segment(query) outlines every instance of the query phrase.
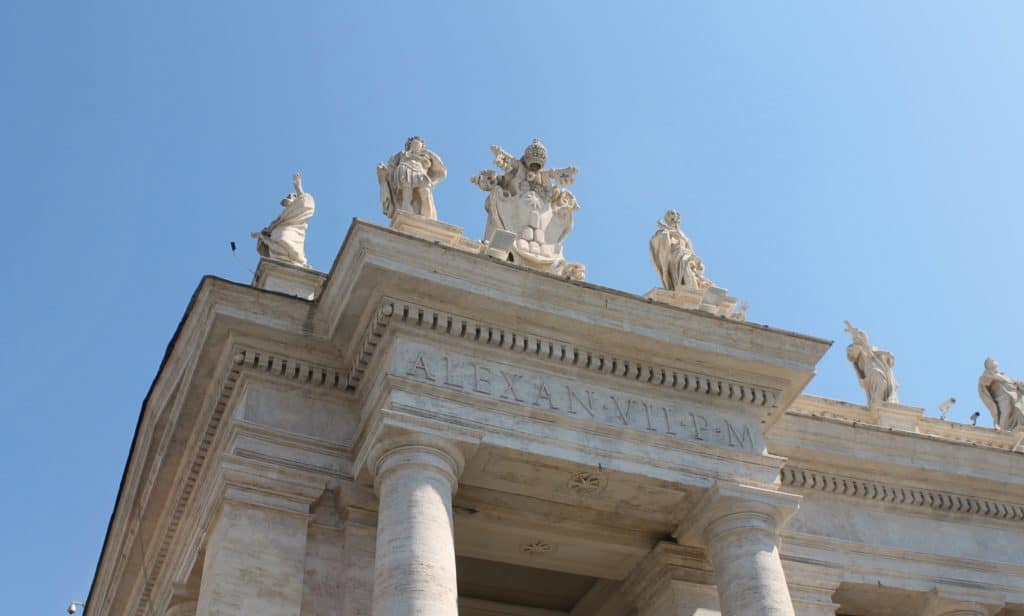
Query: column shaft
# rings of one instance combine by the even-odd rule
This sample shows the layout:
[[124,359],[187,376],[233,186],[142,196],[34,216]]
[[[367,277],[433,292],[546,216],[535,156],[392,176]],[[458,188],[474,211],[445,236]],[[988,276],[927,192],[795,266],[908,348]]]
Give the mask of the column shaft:
[[723,616],[794,616],[794,611],[775,539],[775,522],[770,515],[759,512],[737,512],[724,515],[709,525],[706,532],[709,555],[715,570],[715,577]]
[[445,452],[426,446],[411,445],[398,447],[382,455],[377,465],[376,482],[379,504],[373,599],[373,616],[458,616],[457,589],[452,518],[452,497],[460,464]]

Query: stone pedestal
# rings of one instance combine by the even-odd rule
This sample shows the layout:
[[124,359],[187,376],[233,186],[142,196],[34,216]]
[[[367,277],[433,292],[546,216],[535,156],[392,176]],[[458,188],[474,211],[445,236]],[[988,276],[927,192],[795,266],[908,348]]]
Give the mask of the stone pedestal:
[[310,474],[283,470],[228,457],[222,465],[221,478],[224,488],[222,505],[208,537],[196,613],[201,616],[247,614],[282,616],[299,616],[301,612],[306,546],[310,504],[323,492],[326,481]]
[[375,464],[375,488],[380,499],[374,577],[373,616],[458,616],[458,599],[452,519],[452,497],[464,462],[456,451],[412,444],[399,446],[382,453]]
[[458,246],[464,233],[463,228],[427,218],[408,212],[399,210],[391,221],[391,228],[406,234],[450,246]]
[[880,427],[919,433],[919,422],[924,416],[924,408],[892,403],[883,403],[869,408],[869,412]]
[[733,484],[717,483],[708,493],[695,510],[695,523],[681,524],[675,535],[685,541],[699,540],[706,547],[714,572],[722,613],[729,616],[794,616],[794,611],[777,544],[777,532],[796,510],[800,500],[799,496]]
[[699,310],[720,316],[731,316],[742,319],[742,315],[732,313],[737,303],[737,299],[727,295],[726,289],[713,286],[704,290],[698,290],[690,288],[682,288],[671,290],[660,288],[653,289],[644,296],[651,300],[679,307]]
[[262,257],[258,266],[251,285],[256,288],[282,293],[308,300],[316,299],[326,279],[326,275],[311,269],[301,267]]

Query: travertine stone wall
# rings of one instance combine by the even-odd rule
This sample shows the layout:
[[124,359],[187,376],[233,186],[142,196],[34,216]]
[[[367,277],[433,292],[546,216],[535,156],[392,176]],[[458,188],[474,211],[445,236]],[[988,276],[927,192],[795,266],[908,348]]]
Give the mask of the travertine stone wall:
[[213,616],[245,614],[259,614],[263,616],[297,616],[301,613],[308,519],[293,513],[229,501],[224,504],[215,527],[208,540],[197,612],[198,616]]

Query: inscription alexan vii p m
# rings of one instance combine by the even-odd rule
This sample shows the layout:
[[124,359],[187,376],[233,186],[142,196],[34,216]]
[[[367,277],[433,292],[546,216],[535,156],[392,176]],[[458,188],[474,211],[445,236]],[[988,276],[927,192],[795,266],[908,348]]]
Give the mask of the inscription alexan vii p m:
[[395,368],[400,375],[419,381],[494,399],[526,405],[576,418],[588,419],[619,427],[659,433],[684,440],[743,450],[752,453],[763,453],[760,430],[756,427],[752,429],[750,420],[703,409],[683,409],[669,402],[639,397],[608,389],[586,385],[562,377],[536,373],[508,365],[445,352],[414,344],[406,346],[398,356]]

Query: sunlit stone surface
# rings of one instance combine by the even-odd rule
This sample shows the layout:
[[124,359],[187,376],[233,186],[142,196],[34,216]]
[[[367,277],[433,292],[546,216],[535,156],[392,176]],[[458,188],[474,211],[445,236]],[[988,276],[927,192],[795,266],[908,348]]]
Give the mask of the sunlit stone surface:
[[[725,317],[724,295],[707,304],[692,250],[681,240],[651,247],[667,295],[649,299],[582,283],[561,249],[576,207],[564,191],[575,169],[547,170],[539,146],[519,158],[495,149],[501,174],[483,174],[475,181],[488,192],[488,230],[511,229],[517,236],[509,253],[465,237],[459,228],[431,219],[432,193],[385,164],[384,187],[398,181],[391,229],[355,221],[330,272],[316,272],[270,254],[250,286],[207,277],[197,292],[148,396],[88,602],[88,614],[112,615],[406,616],[411,615],[754,616],[1024,615],[1024,469],[1014,424],[997,431],[926,418],[920,408],[897,404],[890,362],[869,376],[879,350],[857,341],[855,364],[868,384],[869,406],[811,397],[802,393],[830,342]],[[1013,415],[1012,383],[993,366],[979,384],[996,412]],[[537,207],[538,216],[513,225],[511,214]],[[666,216],[664,233],[675,234],[674,219]]]

